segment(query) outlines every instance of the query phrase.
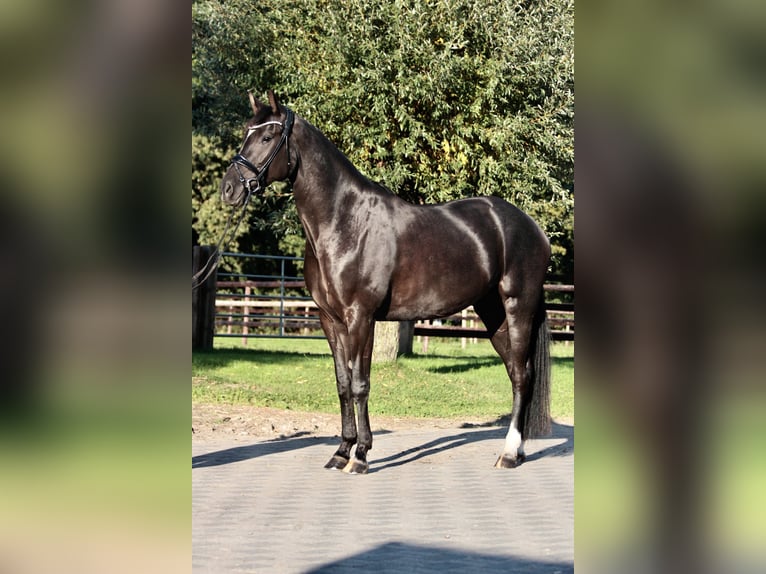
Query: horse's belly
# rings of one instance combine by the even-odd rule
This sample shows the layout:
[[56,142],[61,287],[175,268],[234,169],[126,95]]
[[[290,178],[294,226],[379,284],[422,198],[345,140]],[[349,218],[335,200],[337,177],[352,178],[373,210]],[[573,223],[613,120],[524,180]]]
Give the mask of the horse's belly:
[[475,281],[465,278],[456,284],[442,281],[433,281],[420,283],[414,282],[407,285],[392,286],[390,302],[386,309],[385,320],[411,320],[439,318],[454,314],[473,304],[484,296],[492,286],[487,280]]
[[426,320],[446,317],[454,314],[471,305],[471,303],[463,304],[452,307],[448,307],[435,305],[431,306],[424,305],[420,306],[414,306],[410,304],[389,308],[388,312],[378,318],[381,320],[394,321]]

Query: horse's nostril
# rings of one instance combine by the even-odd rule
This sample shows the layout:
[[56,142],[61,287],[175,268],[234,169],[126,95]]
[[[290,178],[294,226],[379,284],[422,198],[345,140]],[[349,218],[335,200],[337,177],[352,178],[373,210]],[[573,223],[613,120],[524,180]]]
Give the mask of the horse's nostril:
[[226,182],[224,186],[222,191],[224,200],[225,199],[229,199],[231,196],[233,192],[233,187],[230,182]]

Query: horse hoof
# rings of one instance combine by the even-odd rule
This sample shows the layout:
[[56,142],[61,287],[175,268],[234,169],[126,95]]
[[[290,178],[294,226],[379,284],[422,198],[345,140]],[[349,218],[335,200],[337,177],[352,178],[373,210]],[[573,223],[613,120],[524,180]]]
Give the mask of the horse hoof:
[[345,458],[338,455],[334,455],[323,468],[329,469],[344,470],[348,463],[349,465],[349,460]]
[[344,473],[351,474],[368,474],[368,463],[354,459],[349,461],[343,469],[342,469]]
[[495,464],[495,468],[515,468],[519,466],[524,460],[524,455],[513,458],[507,455],[501,455],[497,460]]

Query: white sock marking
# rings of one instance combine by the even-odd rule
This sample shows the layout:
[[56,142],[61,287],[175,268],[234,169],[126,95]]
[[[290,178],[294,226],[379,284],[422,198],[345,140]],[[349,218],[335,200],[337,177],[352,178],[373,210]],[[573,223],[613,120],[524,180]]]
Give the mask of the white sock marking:
[[517,429],[510,427],[506,436],[504,454],[507,454],[515,458],[518,452],[523,454],[523,448],[521,435]]

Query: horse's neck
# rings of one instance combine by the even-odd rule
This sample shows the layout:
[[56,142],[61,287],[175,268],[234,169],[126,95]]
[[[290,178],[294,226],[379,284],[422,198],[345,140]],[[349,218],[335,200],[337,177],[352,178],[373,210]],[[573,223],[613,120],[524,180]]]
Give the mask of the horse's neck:
[[293,185],[293,193],[299,214],[310,240],[315,239],[319,232],[320,227],[337,224],[334,218],[338,212],[338,207],[349,200],[348,194],[358,194],[375,185],[362,175],[340,151],[318,129],[303,120],[300,125],[300,166]]

